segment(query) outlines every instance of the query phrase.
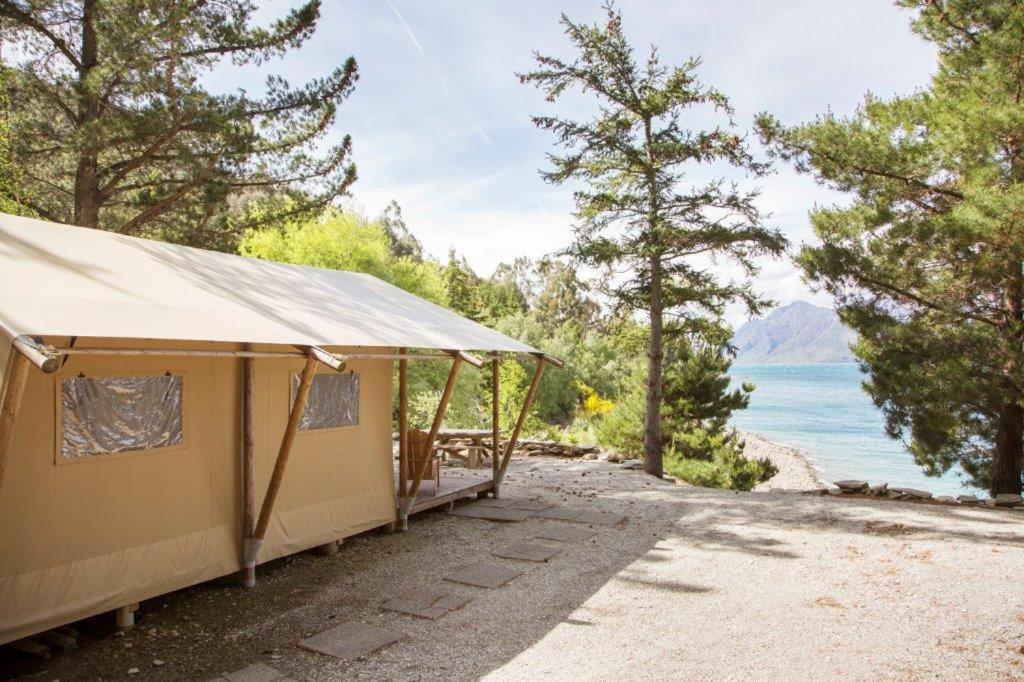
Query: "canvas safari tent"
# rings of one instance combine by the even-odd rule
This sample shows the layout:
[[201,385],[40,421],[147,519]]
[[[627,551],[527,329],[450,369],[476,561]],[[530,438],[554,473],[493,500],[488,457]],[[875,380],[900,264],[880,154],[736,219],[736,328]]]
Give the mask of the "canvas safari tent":
[[[0,214],[0,593],[0,644],[111,610],[126,625],[138,601],[237,571],[252,585],[256,564],[395,522],[402,527],[424,496],[422,481],[457,373],[466,364],[486,367],[496,376],[500,353],[532,354],[537,362],[527,401],[504,444],[495,436],[489,475],[469,490],[451,490],[449,499],[465,494],[495,494],[546,362],[559,363],[530,347],[367,275],[274,263]],[[431,428],[411,453],[407,427],[408,361],[450,362],[450,374]],[[398,362],[402,472],[397,483],[392,454],[392,362]],[[499,433],[495,410],[492,434]]]

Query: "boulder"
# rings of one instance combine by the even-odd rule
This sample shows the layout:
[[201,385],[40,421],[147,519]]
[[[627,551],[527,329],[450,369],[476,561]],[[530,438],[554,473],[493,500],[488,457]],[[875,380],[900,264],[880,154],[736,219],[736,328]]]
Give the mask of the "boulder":
[[905,495],[910,498],[923,500],[932,498],[933,494],[931,492],[910,488],[904,488],[893,488],[890,490],[896,491]]
[[607,461],[613,463],[619,463],[622,459],[620,454],[615,452],[610,452],[607,457]]
[[957,500],[953,497],[948,495],[940,495],[933,498],[936,502],[951,504],[955,504]]
[[636,459],[632,459],[626,461],[621,464],[621,468],[629,470],[639,470],[643,468],[643,464],[641,460]]
[[881,483],[869,487],[869,493],[874,495],[881,496],[885,496],[888,492],[888,483]]
[[1021,496],[1014,494],[999,494],[992,498],[988,499],[985,503],[989,506],[998,507],[1007,507],[1009,508],[1021,506],[1022,502]]
[[976,505],[980,503],[980,500],[975,495],[971,494],[962,494],[957,496],[957,501],[962,504],[969,505]]
[[855,493],[865,492],[869,488],[869,484],[867,481],[857,480],[841,480],[834,482],[834,485],[844,492]]

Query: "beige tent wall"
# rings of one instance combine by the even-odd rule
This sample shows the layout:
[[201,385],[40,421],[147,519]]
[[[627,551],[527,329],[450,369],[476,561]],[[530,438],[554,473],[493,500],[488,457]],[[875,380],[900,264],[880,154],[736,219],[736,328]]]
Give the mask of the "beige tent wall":
[[[237,571],[241,545],[240,418],[240,360],[219,358],[74,356],[55,375],[45,375],[32,368],[0,498],[0,643]],[[260,558],[261,562],[394,521],[395,507],[390,434],[391,367],[388,361],[351,361],[348,368],[360,374],[360,424],[357,428],[299,433]],[[56,389],[61,379],[82,372],[91,377],[166,373],[184,375],[184,443],[180,447],[56,463]],[[302,359],[256,359],[256,427],[257,503],[261,504],[287,418],[290,372],[301,368]],[[79,346],[158,346],[154,343],[94,339]],[[62,346],[68,339],[46,339]]]

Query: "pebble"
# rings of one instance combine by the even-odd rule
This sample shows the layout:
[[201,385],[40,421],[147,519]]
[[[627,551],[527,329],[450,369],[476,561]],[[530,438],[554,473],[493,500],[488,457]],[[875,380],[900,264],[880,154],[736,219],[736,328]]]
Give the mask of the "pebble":
[[164,661],[160,659],[155,659],[152,661],[152,665],[158,667],[165,665]]
[[136,667],[135,667],[128,669],[127,674],[130,675],[136,675],[140,673],[140,669]]

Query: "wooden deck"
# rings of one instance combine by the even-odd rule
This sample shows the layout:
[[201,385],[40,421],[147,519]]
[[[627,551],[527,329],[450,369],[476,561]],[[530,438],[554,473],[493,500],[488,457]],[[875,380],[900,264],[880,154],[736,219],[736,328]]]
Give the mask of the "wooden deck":
[[[461,469],[459,475],[447,475],[443,468],[441,474],[441,485],[434,492],[434,482],[430,480],[423,480],[410,513],[413,514],[469,497],[476,497],[478,493],[492,490],[492,480],[490,468],[485,471],[476,471]],[[396,470],[395,477],[397,490],[398,475]]]

